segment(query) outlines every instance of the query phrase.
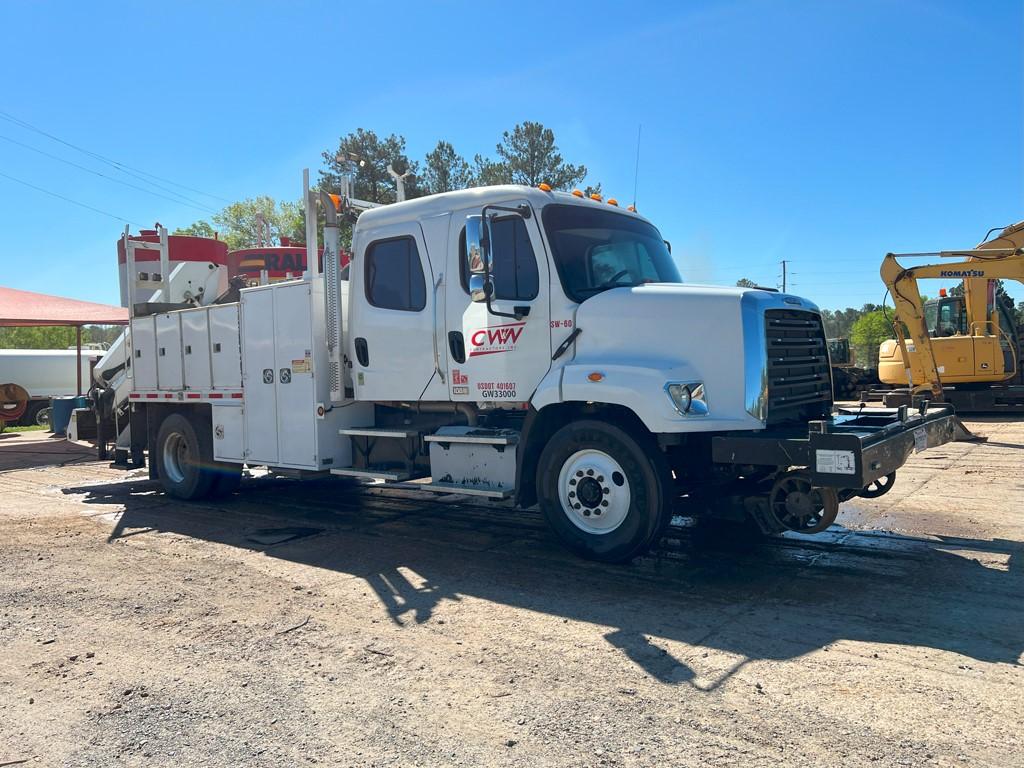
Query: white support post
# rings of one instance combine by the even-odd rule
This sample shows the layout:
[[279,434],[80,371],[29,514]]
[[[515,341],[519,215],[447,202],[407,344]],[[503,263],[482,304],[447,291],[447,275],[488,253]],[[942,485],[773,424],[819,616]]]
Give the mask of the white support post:
[[169,260],[169,243],[167,229],[161,225],[158,229],[159,241],[159,261],[161,273],[161,292],[164,302],[170,301]]
[[319,275],[319,267],[317,249],[317,200],[310,194],[309,179],[309,168],[303,170],[303,198],[305,206],[306,216],[305,224],[306,228],[307,274],[310,279]]
[[130,237],[130,227],[126,224],[123,236],[126,258],[126,278],[129,318],[134,317],[135,295],[135,289],[138,276],[136,271],[136,267],[133,248]]

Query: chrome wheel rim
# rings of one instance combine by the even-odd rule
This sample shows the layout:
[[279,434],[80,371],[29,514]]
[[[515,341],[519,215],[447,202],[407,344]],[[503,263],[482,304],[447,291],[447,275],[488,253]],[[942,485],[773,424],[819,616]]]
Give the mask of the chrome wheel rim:
[[176,484],[183,482],[185,478],[185,468],[190,463],[191,455],[187,441],[182,433],[172,433],[164,443],[163,454],[164,469],[170,481]]
[[610,533],[620,527],[627,517],[631,502],[631,489],[626,473],[618,462],[608,454],[598,450],[588,449],[576,452],[565,461],[560,472],[558,481],[559,499],[564,513],[575,526],[588,533],[600,535]]

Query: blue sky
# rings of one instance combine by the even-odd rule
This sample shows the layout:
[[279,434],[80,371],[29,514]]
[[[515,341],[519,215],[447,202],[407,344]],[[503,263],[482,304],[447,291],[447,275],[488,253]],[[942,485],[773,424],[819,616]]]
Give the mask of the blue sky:
[[[774,286],[782,258],[790,260],[791,290],[832,309],[882,300],[877,268],[884,253],[971,246],[990,228],[1024,219],[1024,3],[1019,1],[705,2],[665,3],[302,2],[195,2],[135,3],[7,2],[0,4],[0,110],[90,151],[214,196],[184,193],[207,207],[261,194],[297,199],[303,167],[319,168],[321,152],[357,126],[405,135],[412,158],[420,158],[444,137],[464,156],[491,152],[502,131],[527,118],[552,127],[567,161],[585,164],[607,193],[627,201],[632,195],[637,125],[642,124],[638,206],[671,240],[687,281],[730,283],[743,276]],[[115,242],[124,224],[0,176],[0,285],[113,303],[118,301]],[[0,139],[0,172],[140,224],[184,225],[209,213],[127,188]],[[147,186],[59,143],[0,118],[0,135],[140,186]]]

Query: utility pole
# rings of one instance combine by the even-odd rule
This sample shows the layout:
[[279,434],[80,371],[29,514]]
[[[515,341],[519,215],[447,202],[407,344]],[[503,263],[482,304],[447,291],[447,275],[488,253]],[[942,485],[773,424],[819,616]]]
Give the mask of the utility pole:
[[781,262],[782,270],[782,285],[781,289],[783,293],[787,293],[787,268],[788,260],[783,259]]

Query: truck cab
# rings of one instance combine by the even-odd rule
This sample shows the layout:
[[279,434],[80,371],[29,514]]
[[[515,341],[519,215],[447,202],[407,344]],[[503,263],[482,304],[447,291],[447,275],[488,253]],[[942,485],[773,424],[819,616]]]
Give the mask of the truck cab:
[[[132,393],[132,432],[137,454],[149,450],[151,474],[172,494],[186,499],[232,489],[243,464],[305,474],[329,473],[539,507],[563,544],[583,556],[610,562],[629,560],[657,541],[683,496],[709,514],[753,520],[765,532],[825,530],[835,518],[841,501],[859,493],[885,493],[908,454],[952,439],[952,414],[944,409],[834,413],[827,343],[818,309],[805,299],[768,290],[684,285],[668,245],[655,226],[634,210],[541,186],[486,186],[355,211],[345,197],[322,195],[326,274],[240,290],[239,302],[133,319],[135,377],[151,370],[156,377]],[[351,263],[344,274],[337,270],[338,223],[346,214],[354,221]],[[218,386],[215,371],[230,365],[238,353],[240,376]],[[215,360],[211,365],[188,366],[197,352]],[[316,219],[312,198],[307,197],[307,222]]]

